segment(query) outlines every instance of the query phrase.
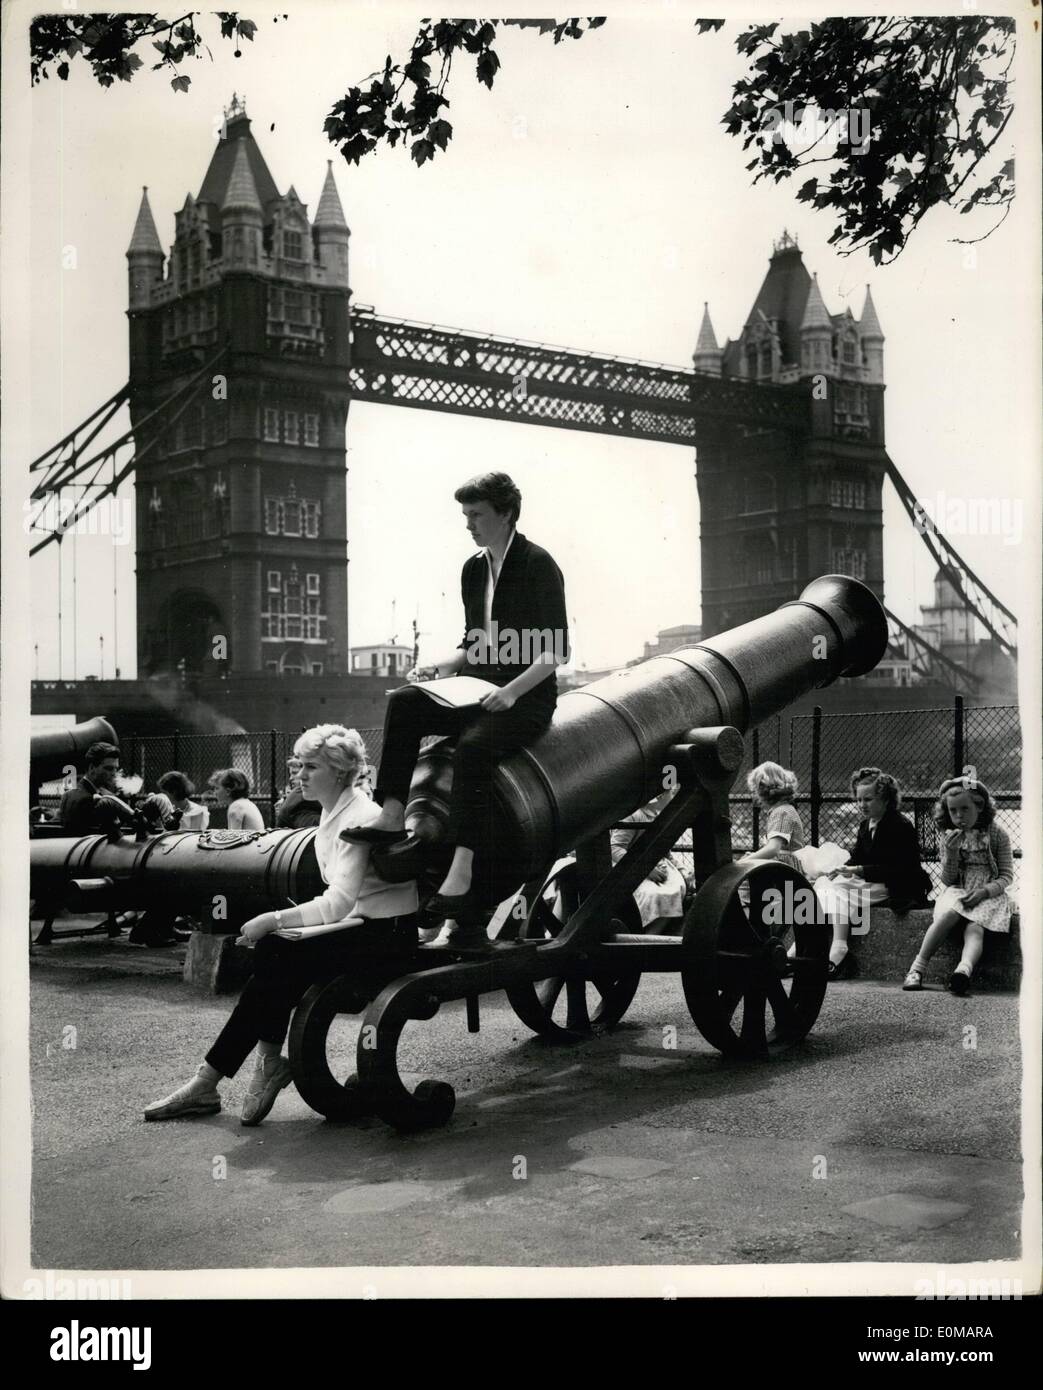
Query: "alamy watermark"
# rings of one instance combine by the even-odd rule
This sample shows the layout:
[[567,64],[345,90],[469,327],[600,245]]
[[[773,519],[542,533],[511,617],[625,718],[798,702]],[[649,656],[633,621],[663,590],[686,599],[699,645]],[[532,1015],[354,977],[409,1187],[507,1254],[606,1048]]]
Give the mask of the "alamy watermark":
[[473,628],[466,633],[464,648],[467,664],[474,665],[530,666],[544,654],[553,655],[559,665],[569,661],[570,649],[567,630],[545,628],[541,629],[529,628],[522,629],[500,628],[496,619],[491,619],[490,628]]
[[915,529],[920,533],[933,532],[951,535],[992,536],[1002,538],[1004,545],[1019,545],[1023,536],[1023,508],[1021,499],[1006,497],[970,497],[951,496],[939,490],[933,498],[917,498],[912,509]]
[[808,148],[820,142],[826,145],[849,144],[852,154],[862,155],[869,149],[871,134],[871,113],[868,108],[822,109],[811,105],[803,106],[798,121],[794,101],[788,100],[780,106],[772,108],[766,113],[764,127],[771,135],[774,143],[792,143]]
[[73,533],[77,535],[106,535],[112,538],[113,544],[121,546],[131,543],[133,529],[133,501],[129,498],[110,497],[101,499],[84,511],[81,499],[60,496],[58,492],[47,492],[43,497],[26,499],[23,503],[23,530],[27,534],[37,531],[62,534]]

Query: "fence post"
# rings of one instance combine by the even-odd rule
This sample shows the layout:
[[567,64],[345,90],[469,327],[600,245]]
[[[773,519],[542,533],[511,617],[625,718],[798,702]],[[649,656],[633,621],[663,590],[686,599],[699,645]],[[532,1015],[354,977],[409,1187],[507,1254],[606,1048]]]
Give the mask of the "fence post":
[[181,769],[180,754],[180,738],[179,731],[174,731],[173,739],[172,766],[176,769]]
[[816,705],[813,710],[812,721],[811,769],[810,798],[811,844],[817,844],[819,837],[819,817],[821,797],[820,776],[820,756],[822,709]]
[[962,695],[956,694],[954,701],[953,760],[953,776],[957,777],[962,774],[964,766],[964,701]]
[[[751,849],[756,850],[759,846],[759,809],[755,800],[751,796]],[[760,751],[759,728],[755,727],[752,732],[752,745],[751,750],[752,766],[756,767],[760,761]]]
[[275,820],[277,795],[276,790],[276,732],[273,728],[270,732],[270,824],[274,826]]

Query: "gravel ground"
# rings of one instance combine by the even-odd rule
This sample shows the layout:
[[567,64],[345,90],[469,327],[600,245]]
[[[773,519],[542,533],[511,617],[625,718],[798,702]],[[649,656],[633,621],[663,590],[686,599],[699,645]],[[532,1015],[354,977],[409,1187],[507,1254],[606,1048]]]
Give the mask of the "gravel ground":
[[[884,1261],[953,1262],[1017,1258],[1020,1196],[1017,1000],[1009,995],[904,994],[896,987],[850,982],[831,987],[816,1030],[806,1044],[761,1066],[725,1062],[701,1039],[688,1018],[676,977],[646,976],[622,1026],[609,1037],[563,1046],[534,1040],[500,995],[482,997],[482,1034],[467,1035],[461,1005],[446,1006],[432,1022],[412,1025],[399,1051],[403,1072],[449,1080],[457,1090],[456,1114],[445,1129],[403,1138],[376,1120],[336,1126],[317,1117],[290,1088],[262,1127],[243,1130],[236,1117],[247,1071],[224,1086],[225,1110],[217,1117],[145,1126],[140,1110],[189,1075],[222,1024],[233,1001],[193,995],[180,981],[174,953],[128,953],[93,941],[33,952],[31,1061],[34,1114],[34,1256],[51,1268],[168,1269],[423,1265],[635,1265]],[[343,1018],[330,1047],[348,1075],[357,1019]],[[70,1025],[76,1029],[75,1049],[61,1045]],[[669,1028],[677,1028],[677,1048],[663,1047]]]

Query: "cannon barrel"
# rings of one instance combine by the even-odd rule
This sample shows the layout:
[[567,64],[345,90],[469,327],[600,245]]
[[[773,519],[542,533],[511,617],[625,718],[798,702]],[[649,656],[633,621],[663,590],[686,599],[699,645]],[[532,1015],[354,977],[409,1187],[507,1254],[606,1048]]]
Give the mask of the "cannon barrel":
[[33,734],[30,741],[30,774],[34,783],[44,782],[61,776],[67,766],[81,763],[87,749],[95,742],[108,742],[118,746],[118,738],[111,724],[101,716],[67,728]]
[[60,901],[77,910],[100,911],[156,908],[197,917],[215,931],[231,931],[256,914],[313,898],[325,890],[313,848],[314,828],[299,830],[272,830],[252,839],[215,848],[205,847],[205,837],[195,832],[168,832],[140,842],[127,835],[114,842],[100,835],[30,841],[30,895],[38,901]]
[[[743,734],[802,695],[842,677],[865,674],[882,658],[887,646],[887,622],[879,601],[866,586],[849,577],[830,575],[812,581],[799,598],[766,615],[700,643],[629,667],[561,697],[551,726],[527,748],[505,760],[494,775],[492,823],[486,853],[475,860],[482,892],[492,900],[546,870],[557,856],[627,816],[661,790],[670,747],[695,728],[732,725]],[[436,745],[419,759],[407,809],[407,823],[428,840],[443,833],[452,775],[445,744]]]
[[[887,649],[887,623],[878,599],[862,583],[839,575],[815,580],[798,599],[771,613],[699,644],[645,661],[561,697],[552,725],[527,748],[503,761],[494,774],[490,836],[475,860],[475,888],[492,904],[547,870],[557,857],[627,816],[661,790],[672,749],[699,728],[733,726],[742,734],[798,697],[839,678],[869,672]],[[323,891],[310,830],[275,830],[226,848],[207,848],[207,836],[174,831],[139,842],[96,835],[30,842],[32,896],[67,899],[98,910],[158,907],[199,917],[218,930],[231,930],[258,912],[312,898]],[[406,822],[430,843],[433,858],[445,836],[452,779],[451,749],[445,740],[422,753],[411,786]]]

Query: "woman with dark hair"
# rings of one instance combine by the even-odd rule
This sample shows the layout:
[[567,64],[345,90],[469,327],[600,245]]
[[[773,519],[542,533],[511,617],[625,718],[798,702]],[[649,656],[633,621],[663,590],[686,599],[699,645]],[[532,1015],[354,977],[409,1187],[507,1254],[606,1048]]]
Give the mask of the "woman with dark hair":
[[897,912],[905,912],[914,905],[924,905],[932,883],[921,865],[916,828],[901,812],[901,787],[898,779],[876,767],[861,767],[850,778],[852,796],[863,815],[848,863],[817,880],[814,887],[833,928],[829,971],[832,978],[841,973],[848,954],[851,924],[867,919],[870,906],[888,903]]
[[169,799],[174,810],[181,813],[178,828],[184,831],[195,831],[200,832],[206,829],[209,823],[209,809],[203,804],[194,802],[190,799],[195,790],[194,786],[183,772],[172,770],[162,775],[157,782],[157,786]]
[[426,695],[421,684],[394,692],[389,699],[375,799],[382,805],[380,815],[369,827],[344,833],[365,843],[410,846],[404,827],[405,804],[422,737],[432,734],[456,735],[449,834],[456,849],[451,866],[427,912],[454,920],[459,912],[475,906],[470,893],[473,855],[491,815],[491,785],[494,768],[502,759],[534,740],[550,722],[557,700],[555,669],[570,657],[563,576],[551,556],[516,530],[522,495],[507,474],[494,472],[477,476],[456,491],[468,532],[479,549],[463,566],[461,585],[465,619],[464,639],[452,656],[409,673],[412,680],[467,674],[495,685],[477,704],[447,708]]
[[234,768],[216,770],[211,776],[208,784],[214,792],[218,806],[226,809],[228,830],[260,831],[265,829],[264,820],[258,807],[249,799],[250,781],[244,773]]

